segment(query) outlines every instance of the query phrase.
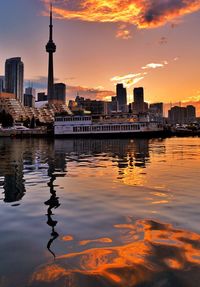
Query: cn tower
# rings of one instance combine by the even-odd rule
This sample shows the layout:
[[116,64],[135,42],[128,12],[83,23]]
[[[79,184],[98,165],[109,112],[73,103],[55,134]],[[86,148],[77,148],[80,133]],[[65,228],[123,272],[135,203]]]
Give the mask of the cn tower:
[[53,32],[52,15],[52,4],[50,4],[50,17],[49,34],[49,40],[46,46],[46,51],[49,55],[48,70],[48,93],[47,91],[48,101],[49,103],[53,103],[54,97],[54,76],[53,59],[53,53],[57,52],[56,51],[56,46],[54,42],[53,41]]

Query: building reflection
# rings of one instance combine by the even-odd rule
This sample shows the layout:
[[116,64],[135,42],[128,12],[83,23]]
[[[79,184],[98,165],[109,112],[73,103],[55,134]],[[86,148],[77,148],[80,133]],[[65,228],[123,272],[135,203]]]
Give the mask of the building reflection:
[[25,183],[23,169],[24,169],[23,156],[23,151],[24,153],[23,147],[21,147],[15,146],[13,149],[13,145],[12,140],[8,139],[5,140],[1,140],[0,145],[0,152],[1,156],[0,163],[0,176],[4,178],[2,184],[4,191],[4,201],[8,203],[10,203],[18,201],[23,197],[26,191],[25,187]]
[[55,140],[55,148],[58,152],[65,153],[67,157],[73,153],[76,157],[70,158],[70,161],[77,160],[83,155],[91,155],[97,157],[101,154],[106,154],[107,157],[111,157],[113,162],[118,168],[119,179],[127,175],[127,169],[130,171],[136,168],[145,168],[147,164],[150,164],[149,145],[149,139],[95,139],[75,139],[73,140]]
[[[46,163],[48,166],[48,174],[51,179],[50,188],[50,196],[55,196],[54,182],[56,177],[65,176],[67,172],[66,165],[67,161],[77,161],[84,155],[90,155],[97,157],[101,154],[105,154],[118,168],[119,178],[125,178],[129,174],[138,168],[144,168],[150,163],[149,146],[149,139],[76,139],[48,141],[44,140],[15,140],[8,139],[0,141],[0,177],[2,177],[1,184],[4,191],[4,201],[10,203],[20,201],[26,192],[25,179],[24,173],[28,174],[37,170],[41,163]],[[75,157],[70,156],[75,154]]]

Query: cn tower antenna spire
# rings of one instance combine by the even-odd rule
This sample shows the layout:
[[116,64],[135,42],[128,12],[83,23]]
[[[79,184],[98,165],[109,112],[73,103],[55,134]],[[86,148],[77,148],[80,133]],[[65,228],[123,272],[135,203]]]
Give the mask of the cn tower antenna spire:
[[46,46],[46,51],[49,55],[48,72],[48,99],[49,103],[53,103],[54,97],[54,77],[53,60],[53,55],[56,51],[56,46],[54,42],[53,41],[53,18],[52,20],[53,9],[52,2],[50,2],[50,17],[49,34],[49,40]]
[[53,28],[52,13],[52,1],[50,4],[50,18],[49,33],[49,41],[53,41]]

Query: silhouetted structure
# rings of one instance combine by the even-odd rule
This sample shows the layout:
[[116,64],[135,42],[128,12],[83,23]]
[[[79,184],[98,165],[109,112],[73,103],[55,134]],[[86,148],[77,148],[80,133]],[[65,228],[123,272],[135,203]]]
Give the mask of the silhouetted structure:
[[152,103],[154,104],[150,104],[149,109],[150,120],[153,121],[159,122],[163,122],[163,103]]
[[127,93],[126,88],[123,87],[123,84],[117,84],[116,89],[116,98],[118,103],[118,107],[119,111],[123,112],[127,112]]
[[24,65],[20,57],[15,57],[17,58],[11,58],[6,60],[5,67],[5,90],[7,93],[11,93],[15,94],[16,98],[19,102],[23,104],[23,94],[24,74]]
[[190,105],[186,107],[182,107],[176,106],[172,107],[168,112],[168,118],[170,123],[175,124],[182,124],[194,122],[196,119],[196,110],[194,106]]
[[0,93],[4,92],[4,77],[2,76],[0,76]]
[[44,92],[41,92],[37,94],[38,101],[47,101],[48,97]]
[[138,87],[140,88],[134,88],[134,92],[133,90],[134,95],[134,99],[133,110],[135,110],[137,114],[138,113],[143,113],[144,111],[144,91],[143,87]]
[[52,15],[52,5],[51,3],[50,10],[50,17],[49,34],[49,40],[46,46],[46,51],[49,55],[48,70],[48,92],[47,92],[49,104],[50,102],[51,104],[54,99],[54,76],[53,59],[53,53],[57,52],[56,51],[56,46],[54,42],[53,41],[53,32]]
[[100,101],[88,99],[86,99],[83,97],[76,96],[75,102],[77,103],[77,108],[81,110],[83,110],[90,111],[92,114],[96,114],[101,115],[105,114],[106,110],[106,106],[105,101]]
[[53,103],[56,104],[66,104],[66,85],[63,83],[58,83],[54,84],[54,99]]

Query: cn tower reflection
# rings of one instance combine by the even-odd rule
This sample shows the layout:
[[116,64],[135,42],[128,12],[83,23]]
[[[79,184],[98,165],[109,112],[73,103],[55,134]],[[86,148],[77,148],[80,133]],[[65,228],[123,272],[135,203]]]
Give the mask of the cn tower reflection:
[[53,255],[54,259],[56,256],[55,252],[53,252],[51,247],[54,241],[59,237],[59,233],[56,230],[56,228],[58,221],[54,219],[54,215],[53,210],[57,209],[60,205],[59,198],[56,193],[54,181],[55,181],[57,177],[61,177],[65,176],[66,163],[65,159],[65,155],[66,154],[62,153],[57,154],[53,147],[52,149],[49,150],[50,154],[48,160],[48,164],[49,168],[48,171],[48,175],[50,178],[48,185],[50,189],[50,198],[46,201],[44,203],[47,207],[48,205],[46,217],[47,215],[47,223],[51,228],[51,232],[50,234],[51,236],[47,244],[47,247],[48,251]]

